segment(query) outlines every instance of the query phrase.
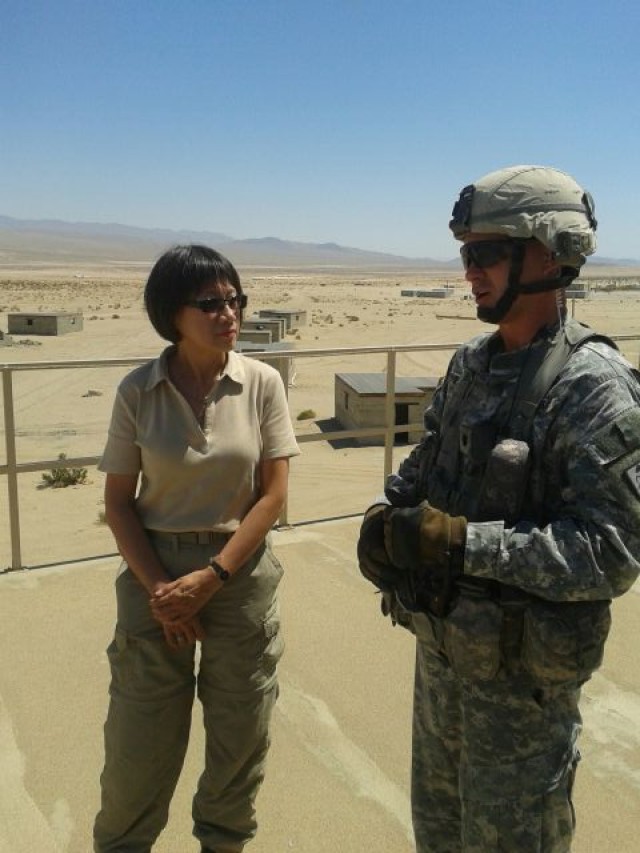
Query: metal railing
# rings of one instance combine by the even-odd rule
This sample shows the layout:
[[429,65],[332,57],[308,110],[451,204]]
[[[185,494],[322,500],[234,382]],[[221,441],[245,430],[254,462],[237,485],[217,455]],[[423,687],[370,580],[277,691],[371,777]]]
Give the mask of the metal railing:
[[[392,470],[395,434],[422,430],[423,422],[395,425],[396,358],[398,353],[457,350],[461,343],[440,343],[315,349],[297,349],[244,353],[248,357],[267,361],[284,359],[288,365],[293,359],[381,354],[386,355],[385,419],[381,426],[339,430],[333,432],[303,433],[295,432],[299,444],[318,441],[384,436],[383,483]],[[13,374],[35,371],[63,369],[107,368],[139,365],[149,361],[149,357],[55,361],[1,364],[6,455],[6,464],[0,466],[0,475],[7,475],[11,555],[11,570],[22,569],[20,513],[18,479],[21,474],[48,470],[60,465],[60,459],[43,459],[19,462],[17,458],[15,412],[13,388]],[[95,465],[101,459],[99,455],[66,457],[64,461],[65,466]],[[640,334],[622,334],[609,336],[615,341],[640,340]],[[288,524],[287,506],[285,508],[279,524]]]

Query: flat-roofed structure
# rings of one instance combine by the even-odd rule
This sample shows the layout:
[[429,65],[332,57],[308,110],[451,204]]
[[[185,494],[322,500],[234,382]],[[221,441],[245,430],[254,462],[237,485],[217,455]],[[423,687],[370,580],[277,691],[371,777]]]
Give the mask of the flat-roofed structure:
[[248,327],[243,323],[238,336],[238,340],[242,342],[250,342],[260,344],[270,344],[273,342],[272,337],[272,330],[264,328]]
[[255,315],[243,319],[241,327],[241,336],[244,332],[251,331],[271,331],[271,342],[278,342],[284,338],[286,331],[286,322],[284,318],[280,317],[261,317]]
[[83,314],[79,312],[49,312],[45,313],[37,312],[8,313],[8,330],[10,334],[53,336],[61,335],[71,332],[83,330]]
[[[270,353],[289,350],[293,348],[293,345],[287,342],[267,343],[257,343],[244,340],[238,339],[235,349],[238,352],[249,354]],[[278,358],[262,359],[257,355],[258,360],[262,360],[272,365],[281,374],[281,376],[286,389],[292,381],[294,374],[293,358],[290,356],[282,356]]]
[[258,312],[259,318],[280,317],[285,319],[287,332],[301,326],[307,325],[307,311],[302,309],[293,309],[281,308],[279,309],[262,309]]
[[589,285],[585,280],[576,279],[570,284],[569,288],[566,292],[566,297],[570,299],[584,299],[588,298],[589,292]]
[[[334,385],[335,399],[335,417],[345,429],[353,429],[385,425],[386,374],[380,373],[340,373],[335,375]],[[396,377],[394,402],[396,426],[414,423],[421,423],[423,411],[430,402],[439,380],[437,377]],[[396,433],[396,443],[417,443],[422,435],[422,429]],[[360,444],[375,445],[384,445],[384,435],[356,439]]]
[[455,289],[453,285],[446,284],[439,288],[423,289],[405,289],[401,290],[401,296],[406,297],[433,298],[446,298],[455,295]]

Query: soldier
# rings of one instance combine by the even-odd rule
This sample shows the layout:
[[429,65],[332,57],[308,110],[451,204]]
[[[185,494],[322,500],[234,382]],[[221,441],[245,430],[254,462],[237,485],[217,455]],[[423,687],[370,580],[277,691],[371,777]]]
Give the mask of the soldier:
[[600,664],[610,623],[609,601],[629,589],[638,575],[640,552],[640,388],[637,375],[609,340],[566,318],[564,292],[596,246],[594,206],[590,196],[568,174],[543,166],[516,166],[495,171],[462,190],[450,221],[481,321],[497,325],[497,330],[474,338],[456,352],[425,416],[424,438],[386,484],[386,504],[374,504],[365,514],[357,550],[361,570],[383,593],[383,611],[415,633],[417,647],[413,717],[412,812],[418,853],[489,851],[559,853],[570,849],[575,823],[571,794],[578,758],[580,687]]

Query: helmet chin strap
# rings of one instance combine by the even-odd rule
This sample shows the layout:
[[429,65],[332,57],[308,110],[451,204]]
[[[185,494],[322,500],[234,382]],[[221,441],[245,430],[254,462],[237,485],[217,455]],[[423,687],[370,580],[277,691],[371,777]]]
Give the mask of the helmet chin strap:
[[511,259],[508,282],[504,293],[493,307],[486,307],[482,306],[477,308],[477,316],[481,321],[496,324],[500,323],[520,294],[526,295],[550,291],[568,287],[577,275],[577,271],[569,267],[562,267],[559,275],[553,278],[542,279],[524,284],[520,284],[520,280],[526,247],[521,243],[514,243]]
[[521,275],[525,252],[525,247],[523,243],[518,242],[514,242],[511,257],[508,282],[504,293],[493,307],[487,307],[481,306],[477,308],[477,316],[481,321],[496,324],[502,320],[509,310],[520,293],[519,286],[519,280]]

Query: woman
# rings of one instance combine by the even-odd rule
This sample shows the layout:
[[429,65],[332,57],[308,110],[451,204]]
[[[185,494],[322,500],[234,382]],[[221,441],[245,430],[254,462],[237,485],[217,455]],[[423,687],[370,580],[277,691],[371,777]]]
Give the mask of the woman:
[[[145,307],[156,332],[172,343],[158,358],[131,372],[118,387],[107,443],[99,468],[106,472],[105,515],[124,561],[116,582],[117,626],[108,653],[111,669],[110,704],[105,727],[105,765],[101,778],[102,806],[94,825],[94,851],[148,852],[166,823],[169,805],[184,761],[195,690],[202,703],[206,738],[205,766],[193,802],[194,833],[205,853],[237,853],[257,831],[253,803],[263,778],[270,716],[277,696],[276,664],[282,652],[276,589],[283,572],[267,541],[286,498],[289,457],[298,454],[282,382],[276,369],[233,352],[246,302],[236,270],[226,258],[205,246],[187,245],[168,250],[154,265],[145,288]],[[199,669],[194,672],[195,642],[201,642]]]

